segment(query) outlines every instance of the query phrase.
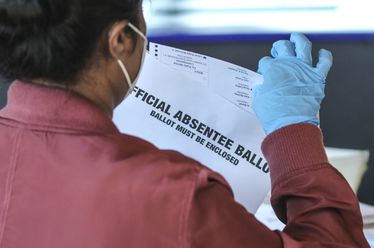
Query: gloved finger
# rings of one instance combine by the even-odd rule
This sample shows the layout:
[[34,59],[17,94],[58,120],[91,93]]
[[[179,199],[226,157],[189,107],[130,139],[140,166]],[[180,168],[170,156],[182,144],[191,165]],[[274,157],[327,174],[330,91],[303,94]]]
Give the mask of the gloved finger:
[[327,77],[329,70],[330,70],[333,63],[333,57],[331,52],[325,49],[321,49],[319,52],[319,59],[317,64],[316,67],[317,72],[325,78]]
[[300,33],[292,33],[290,39],[290,41],[294,44],[297,58],[301,59],[302,61],[311,66],[312,66],[312,44],[310,40],[304,35]]
[[272,48],[271,53],[274,58],[280,57],[295,56],[296,56],[295,52],[295,48],[293,44],[288,40],[280,40],[274,43]]
[[273,60],[273,58],[268,56],[265,56],[267,57],[263,57],[259,62],[258,71],[258,73],[263,74],[266,70],[267,68]]

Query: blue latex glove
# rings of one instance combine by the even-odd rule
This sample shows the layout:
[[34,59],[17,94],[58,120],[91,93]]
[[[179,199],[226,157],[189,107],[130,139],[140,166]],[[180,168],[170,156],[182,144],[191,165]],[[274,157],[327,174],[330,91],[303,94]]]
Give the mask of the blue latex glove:
[[333,62],[332,54],[328,51],[323,49],[319,50],[319,60],[315,68],[312,64],[312,57],[311,52],[312,44],[303,34],[292,33],[289,41],[283,40],[275,42],[271,52],[273,57],[265,57],[260,60],[258,72],[264,76],[264,83],[254,87],[253,92],[253,108],[264,129],[267,134],[285,126],[298,123],[311,123],[319,126],[319,121],[318,114],[322,100],[324,96],[325,80]]

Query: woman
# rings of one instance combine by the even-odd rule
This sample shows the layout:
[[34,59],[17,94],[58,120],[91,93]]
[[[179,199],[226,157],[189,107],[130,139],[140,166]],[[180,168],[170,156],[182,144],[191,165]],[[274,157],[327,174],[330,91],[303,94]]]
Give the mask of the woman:
[[5,77],[18,79],[10,87],[8,104],[0,113],[0,248],[17,248],[151,247],[368,247],[362,232],[362,223],[356,199],[346,182],[328,163],[324,150],[316,116],[323,94],[323,83],[331,63],[331,55],[325,51],[315,69],[309,60],[310,45],[304,36],[295,34],[290,41],[282,41],[274,44],[273,57],[262,59],[259,71],[264,74],[264,84],[256,88],[254,107],[268,135],[262,146],[271,168],[273,206],[279,217],[288,224],[283,232],[271,232],[234,200],[230,187],[221,176],[196,162],[172,151],[162,151],[142,140],[119,133],[111,120],[113,109],[131,92],[139,72],[146,43],[144,23],[140,0],[10,0],[0,2],[0,73]]

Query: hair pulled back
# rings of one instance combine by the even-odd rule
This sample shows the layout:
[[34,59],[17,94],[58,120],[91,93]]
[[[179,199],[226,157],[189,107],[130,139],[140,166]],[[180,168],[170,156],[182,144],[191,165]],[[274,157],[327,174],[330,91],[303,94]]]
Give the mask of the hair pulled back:
[[88,64],[90,59],[97,48],[100,38],[104,31],[117,21],[126,19],[138,26],[138,7],[140,0],[0,0],[0,75],[5,78],[29,81],[37,79],[47,80],[66,85],[75,83],[79,74]]

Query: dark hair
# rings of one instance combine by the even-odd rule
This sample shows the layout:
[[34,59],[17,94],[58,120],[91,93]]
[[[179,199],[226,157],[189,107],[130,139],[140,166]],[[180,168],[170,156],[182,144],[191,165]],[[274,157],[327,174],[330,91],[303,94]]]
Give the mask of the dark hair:
[[[126,19],[138,26],[139,20],[139,14],[138,10],[141,0],[0,0],[0,75],[6,78],[24,80],[43,79],[66,85],[74,83],[82,70],[87,66],[97,47],[104,31],[109,29],[115,22]],[[125,32],[132,32],[129,28]]]

